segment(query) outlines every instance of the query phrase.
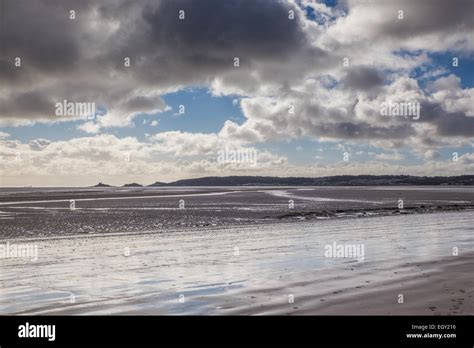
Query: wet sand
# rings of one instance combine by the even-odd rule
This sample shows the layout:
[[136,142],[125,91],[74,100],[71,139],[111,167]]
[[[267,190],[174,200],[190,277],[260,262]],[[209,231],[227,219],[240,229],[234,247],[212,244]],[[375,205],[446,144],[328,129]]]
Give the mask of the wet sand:
[[[230,310],[226,314],[253,315],[257,314],[274,315],[381,315],[474,315],[474,253],[460,257],[451,257],[439,260],[408,264],[399,267],[377,268],[378,277],[387,279],[373,282],[364,280],[364,272],[353,272],[353,269],[339,272],[335,278],[325,278],[323,274],[308,274],[307,279],[316,279],[312,281],[298,281],[286,285],[285,289],[279,288],[272,288],[252,293],[253,302],[260,305]],[[347,277],[352,280],[350,286],[334,291],[321,292],[320,281],[331,282],[343,277]],[[285,308],[281,303],[277,303],[267,300],[277,294],[288,292],[297,293],[292,303],[288,303]],[[403,295],[403,302],[399,302],[399,295]]]
[[[336,219],[260,225],[189,229],[161,232],[121,233],[4,239],[0,242],[35,244],[38,248],[38,259],[34,261],[23,258],[1,259],[0,314],[134,314],[203,315],[254,314],[262,315],[277,314],[289,315],[324,314],[360,315],[381,314],[474,314],[473,290],[474,238],[472,223],[474,211],[463,211],[416,215],[380,216],[367,219]],[[365,245],[365,259],[325,257],[325,246],[334,242],[343,243],[361,243]],[[404,304],[397,303],[399,293],[404,295]],[[459,256],[453,256],[453,247],[459,248]]]
[[[211,187],[188,187],[168,188],[96,188],[82,189],[76,188],[27,189],[0,189],[0,238],[39,237],[90,234],[129,233],[152,231],[162,232],[203,228],[231,228],[235,226],[263,225],[292,222],[298,223],[305,220],[336,219],[390,215],[433,213],[466,210],[474,210],[474,187]],[[70,199],[75,201],[75,210],[70,210]],[[399,208],[399,199],[403,200],[403,209]],[[182,199],[184,209],[178,208]]]

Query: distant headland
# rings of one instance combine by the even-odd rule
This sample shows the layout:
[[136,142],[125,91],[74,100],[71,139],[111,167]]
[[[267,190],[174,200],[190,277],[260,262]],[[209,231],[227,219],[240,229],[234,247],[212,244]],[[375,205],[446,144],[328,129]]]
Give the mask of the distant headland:
[[[474,185],[474,175],[448,176],[421,176],[399,175],[342,175],[340,176],[316,177],[315,178],[305,177],[283,177],[261,176],[230,176],[216,177],[216,176],[179,180],[167,183],[157,181],[154,183],[146,186],[150,187],[165,186],[395,186],[418,185]],[[136,183],[124,184],[123,187],[142,187],[143,185]],[[113,187],[101,182],[93,187]]]

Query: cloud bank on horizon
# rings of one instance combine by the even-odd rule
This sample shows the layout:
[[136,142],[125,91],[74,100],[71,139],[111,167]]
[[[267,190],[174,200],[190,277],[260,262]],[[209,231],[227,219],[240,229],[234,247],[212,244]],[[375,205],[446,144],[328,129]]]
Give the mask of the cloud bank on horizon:
[[[474,0],[351,0],[339,1],[279,0],[160,0],[50,1],[0,0],[0,186],[40,185],[88,185],[101,181],[116,184],[137,181],[144,183],[210,175],[318,176],[348,174],[460,175],[474,173],[474,18]],[[256,151],[259,161],[218,160],[222,151]],[[95,107],[93,114],[83,113],[73,106],[84,103]],[[58,103],[65,106],[58,113]]]

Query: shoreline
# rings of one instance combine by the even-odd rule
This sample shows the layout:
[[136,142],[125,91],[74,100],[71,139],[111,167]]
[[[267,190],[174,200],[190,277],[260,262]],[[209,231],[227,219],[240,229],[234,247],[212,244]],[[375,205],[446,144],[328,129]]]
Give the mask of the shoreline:
[[414,215],[412,214],[433,214],[437,213],[470,211],[474,210],[474,205],[468,204],[464,205],[455,204],[451,205],[445,205],[421,206],[407,207],[402,209],[386,208],[372,208],[350,209],[342,209],[321,211],[301,212],[290,213],[278,216],[278,220],[304,218],[309,221],[314,220],[318,220],[326,218],[330,219],[333,218],[361,218],[383,216]]
[[[334,216],[326,218],[318,218],[320,212],[305,212],[292,214],[288,214],[281,218],[268,218],[268,220],[261,219],[258,223],[254,222],[245,224],[222,226],[197,226],[192,228],[195,233],[206,231],[217,232],[222,230],[256,228],[265,227],[269,225],[287,226],[292,227],[296,225],[326,221],[345,220],[343,221],[357,220],[369,218],[394,217],[408,215],[418,215],[453,213],[460,213],[474,211],[474,206],[463,209],[453,209],[444,209],[422,212],[398,213],[374,214],[339,216]],[[177,227],[162,229],[140,231],[113,232],[107,233],[82,233],[62,235],[51,235],[34,237],[18,236],[20,237],[4,238],[0,237],[0,243],[11,241],[37,241],[69,239],[77,238],[80,239],[107,237],[134,236],[160,234],[186,233],[190,230],[188,226],[182,227]],[[303,216],[314,214],[314,218],[306,219],[300,219],[296,218],[301,214]],[[363,209],[356,212],[363,212],[369,209]],[[377,211],[384,211],[383,209],[373,209]],[[394,210],[389,208],[385,211],[392,211]],[[416,208],[411,209],[416,210]]]

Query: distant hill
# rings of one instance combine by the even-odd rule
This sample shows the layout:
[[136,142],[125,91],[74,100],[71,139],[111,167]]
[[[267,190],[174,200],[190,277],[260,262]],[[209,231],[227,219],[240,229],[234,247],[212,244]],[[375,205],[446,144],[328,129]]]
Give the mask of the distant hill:
[[131,184],[126,184],[122,186],[124,187],[142,187],[142,185],[137,183],[129,183]]
[[94,187],[112,187],[111,185],[105,184],[101,182],[99,182],[99,183],[93,186]]
[[280,177],[258,176],[237,176],[215,177],[206,177],[191,179],[180,180],[168,183],[156,183],[149,186],[379,186],[402,185],[474,185],[474,175],[451,176],[451,177],[440,176],[430,177],[425,176],[421,177],[417,176],[401,175],[343,175],[339,176],[335,176],[311,178],[305,177]]
[[169,184],[162,182],[155,181],[157,182],[154,183],[147,186],[151,187],[160,186],[165,186]]

